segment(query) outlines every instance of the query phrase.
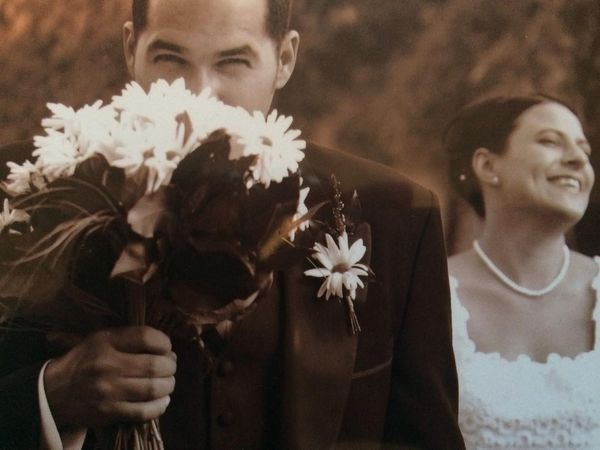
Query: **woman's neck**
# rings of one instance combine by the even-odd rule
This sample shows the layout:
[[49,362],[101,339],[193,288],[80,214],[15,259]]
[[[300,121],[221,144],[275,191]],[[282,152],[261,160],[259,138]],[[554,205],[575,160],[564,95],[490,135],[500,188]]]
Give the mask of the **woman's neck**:
[[517,222],[491,217],[486,219],[484,230],[479,242],[482,249],[492,261],[505,275],[518,284],[531,289],[539,289],[549,284],[556,276],[563,264],[564,260],[563,248],[565,244],[564,229],[536,221],[520,220]]

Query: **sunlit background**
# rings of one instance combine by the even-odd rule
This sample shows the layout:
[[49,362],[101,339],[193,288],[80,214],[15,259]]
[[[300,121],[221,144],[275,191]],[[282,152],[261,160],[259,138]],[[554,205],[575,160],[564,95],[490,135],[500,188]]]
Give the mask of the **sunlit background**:
[[[446,124],[460,107],[484,94],[544,92],[568,100],[587,118],[587,133],[594,149],[600,145],[600,2],[596,0],[296,0],[295,26],[301,33],[301,53],[294,77],[276,101],[279,111],[292,115],[308,139],[391,165],[438,193],[444,207],[444,218],[450,253],[466,247],[480,226],[468,208],[454,197],[447,186],[441,136]],[[128,0],[0,0],[0,144],[26,139],[40,131],[39,121],[46,114],[45,103],[50,101],[79,106],[118,92],[127,79],[121,51],[121,25],[130,15]],[[588,254],[600,253],[600,240],[597,236],[600,189],[595,190],[590,211],[571,238],[573,245]],[[597,149],[593,158],[597,169],[600,158]]]

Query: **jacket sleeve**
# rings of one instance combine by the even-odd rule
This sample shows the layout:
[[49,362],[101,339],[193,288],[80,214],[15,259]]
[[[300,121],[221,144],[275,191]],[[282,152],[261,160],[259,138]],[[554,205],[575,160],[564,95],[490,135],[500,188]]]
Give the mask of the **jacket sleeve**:
[[415,448],[437,450],[464,450],[464,443],[458,427],[458,385],[452,343],[450,300],[446,257],[439,209],[434,199],[434,206],[430,209],[417,245],[406,305],[402,316],[399,331],[395,341],[391,386],[385,430],[385,440],[390,443],[406,445],[400,448]]
[[[37,449],[40,429],[37,387],[38,376],[45,359],[44,355],[46,344],[41,333],[34,333],[13,327],[4,323],[0,323],[0,450],[11,449]],[[33,146],[31,141],[26,141],[0,147],[0,180],[4,179],[9,173],[9,169],[6,164],[8,160],[21,163],[30,157]],[[6,195],[0,189],[0,200]]]
[[39,374],[44,361],[42,351],[45,347],[45,343],[39,334],[20,330],[0,331],[0,450],[27,449],[39,449],[40,422],[37,383]]

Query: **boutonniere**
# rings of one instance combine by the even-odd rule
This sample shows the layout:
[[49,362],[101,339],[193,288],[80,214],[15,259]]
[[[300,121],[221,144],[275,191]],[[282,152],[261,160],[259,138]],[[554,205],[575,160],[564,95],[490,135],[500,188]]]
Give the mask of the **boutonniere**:
[[[314,242],[310,261],[314,268],[305,271],[304,275],[324,279],[317,293],[318,299],[324,296],[327,301],[332,297],[345,304],[347,309],[352,334],[358,334],[361,330],[354,306],[358,289],[364,289],[365,285],[361,277],[368,277],[374,274],[367,264],[361,263],[367,250],[364,241],[355,233],[358,223],[344,215],[344,206],[338,180],[332,175],[334,191],[333,210],[333,223],[324,236],[324,243]],[[357,193],[354,192],[351,208],[355,215],[359,215],[360,207]]]

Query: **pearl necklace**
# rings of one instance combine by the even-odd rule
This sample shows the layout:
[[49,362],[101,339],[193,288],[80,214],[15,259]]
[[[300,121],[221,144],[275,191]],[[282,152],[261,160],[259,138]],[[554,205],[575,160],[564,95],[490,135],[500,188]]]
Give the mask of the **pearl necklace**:
[[563,249],[564,257],[562,267],[556,276],[546,287],[539,289],[530,289],[522,286],[516,283],[500,270],[483,250],[476,239],[473,243],[473,247],[476,253],[492,273],[498,277],[502,282],[515,291],[527,296],[534,297],[538,297],[546,294],[552,291],[564,278],[568,270],[570,263],[570,253],[568,247],[564,244]]

